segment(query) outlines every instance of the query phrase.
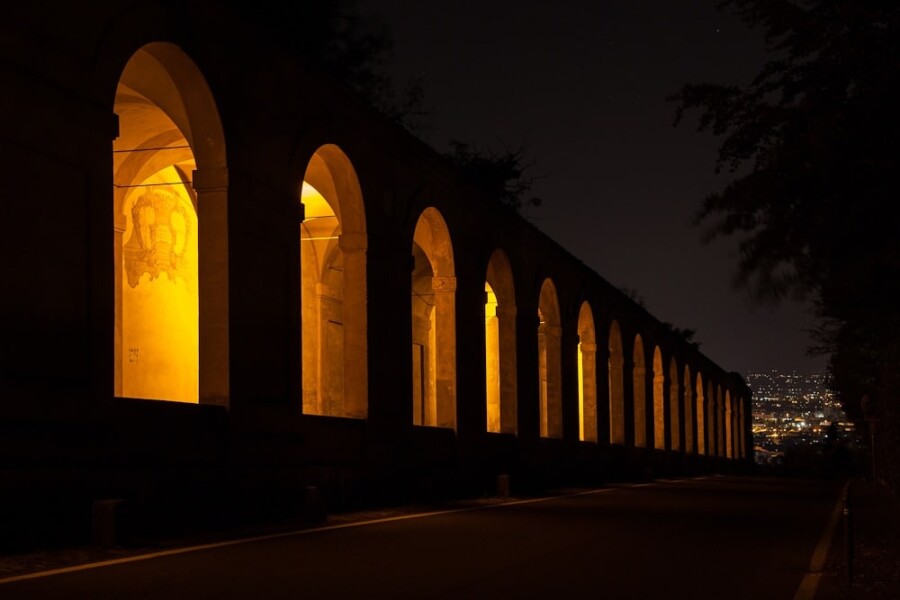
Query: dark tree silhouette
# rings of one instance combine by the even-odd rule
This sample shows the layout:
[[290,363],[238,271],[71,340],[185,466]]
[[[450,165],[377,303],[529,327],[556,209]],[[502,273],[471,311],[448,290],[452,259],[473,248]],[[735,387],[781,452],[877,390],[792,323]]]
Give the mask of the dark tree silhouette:
[[810,299],[818,315],[817,350],[829,353],[832,382],[850,415],[862,415],[858,403],[863,392],[876,398],[885,451],[893,455],[892,472],[883,475],[900,482],[900,426],[896,381],[900,316],[900,213],[895,206],[900,195],[900,4],[892,0],[730,0],[720,4],[735,10],[747,22],[764,30],[771,57],[751,83],[743,88],[702,83],[687,85],[674,97],[678,104],[676,123],[689,111],[699,113],[699,128],[723,137],[716,170],[731,170],[737,177],[721,191],[707,197],[695,218],[705,228],[705,237],[738,236],[740,255],[736,281],[758,299],[776,301],[792,294]]
[[515,149],[506,149],[500,152],[456,140],[450,140],[451,151],[445,155],[459,170],[461,176],[468,181],[482,188],[490,198],[513,210],[520,211],[527,206],[540,206],[542,200],[529,194],[533,184],[535,177],[528,173],[534,164],[525,162],[526,150],[522,147]]

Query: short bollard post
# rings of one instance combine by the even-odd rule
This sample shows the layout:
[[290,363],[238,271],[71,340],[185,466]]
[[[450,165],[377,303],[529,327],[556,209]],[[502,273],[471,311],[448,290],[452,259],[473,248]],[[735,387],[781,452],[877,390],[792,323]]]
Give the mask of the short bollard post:
[[92,508],[92,542],[95,546],[107,548],[115,546],[121,540],[123,527],[122,518],[122,507],[125,502],[121,499],[102,499],[93,501]]
[[501,474],[497,476],[496,487],[496,495],[501,498],[510,498],[510,476],[507,474]]
[[847,567],[847,573],[848,581],[852,584],[854,576],[853,574],[854,562],[854,547],[851,504],[851,499],[850,488],[848,486],[844,500],[843,515],[844,524],[845,552]]

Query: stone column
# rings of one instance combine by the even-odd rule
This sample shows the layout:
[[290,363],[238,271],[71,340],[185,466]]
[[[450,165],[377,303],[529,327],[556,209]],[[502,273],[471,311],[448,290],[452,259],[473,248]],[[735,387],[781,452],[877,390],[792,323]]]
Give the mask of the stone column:
[[434,333],[436,360],[435,370],[436,426],[456,429],[456,347],[455,324],[456,314],[455,303],[456,277],[432,277],[432,289],[434,293],[435,329]]
[[500,414],[500,432],[514,434],[518,431],[517,386],[516,324],[517,309],[515,305],[509,305],[500,302],[497,307],[497,311],[499,342]]
[[562,422],[561,381],[561,326],[545,324],[543,328],[545,337],[546,349],[547,386],[546,401],[546,437],[555,438],[561,438],[563,434]]
[[344,232],[339,239],[339,246],[343,254],[344,267],[343,280],[343,337],[344,416],[358,418],[366,418],[368,414],[368,372],[367,283],[366,263],[367,237],[365,233]]
[[597,406],[596,363],[597,347],[596,343],[580,342],[580,347],[582,367],[582,388],[581,393],[582,405],[582,416],[583,440],[596,442],[598,438],[597,421]]
[[227,196],[228,174],[226,167],[197,170],[193,171],[193,188],[197,192],[199,265],[198,269],[199,291],[199,391],[201,403],[228,406],[230,394],[229,321],[229,301],[228,206]]

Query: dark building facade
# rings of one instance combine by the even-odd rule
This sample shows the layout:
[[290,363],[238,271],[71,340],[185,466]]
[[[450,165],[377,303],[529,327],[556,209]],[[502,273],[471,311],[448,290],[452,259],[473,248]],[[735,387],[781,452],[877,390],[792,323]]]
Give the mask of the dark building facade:
[[0,299],[0,494],[21,510],[3,515],[8,528],[30,519],[66,523],[93,499],[122,498],[150,514],[154,506],[194,516],[227,507],[300,502],[315,485],[331,507],[400,500],[424,488],[471,494],[489,489],[498,474],[512,474],[514,486],[741,469],[751,464],[750,392],[739,375],[724,370],[530,224],[459,179],[438,155],[301,59],[280,53],[233,14],[212,2],[159,1],[43,7],[31,4],[7,8],[0,56],[4,84],[0,146],[7,175],[0,217],[5,284]]

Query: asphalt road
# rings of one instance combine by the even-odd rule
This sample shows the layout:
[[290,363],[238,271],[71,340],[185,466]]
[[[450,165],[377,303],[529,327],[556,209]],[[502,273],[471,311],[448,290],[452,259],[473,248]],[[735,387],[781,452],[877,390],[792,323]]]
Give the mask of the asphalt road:
[[154,599],[263,598],[599,598],[715,598],[791,599],[800,583],[836,500],[838,487],[814,482],[745,478],[713,477],[606,488],[583,494],[302,533],[1,584],[0,598]]

